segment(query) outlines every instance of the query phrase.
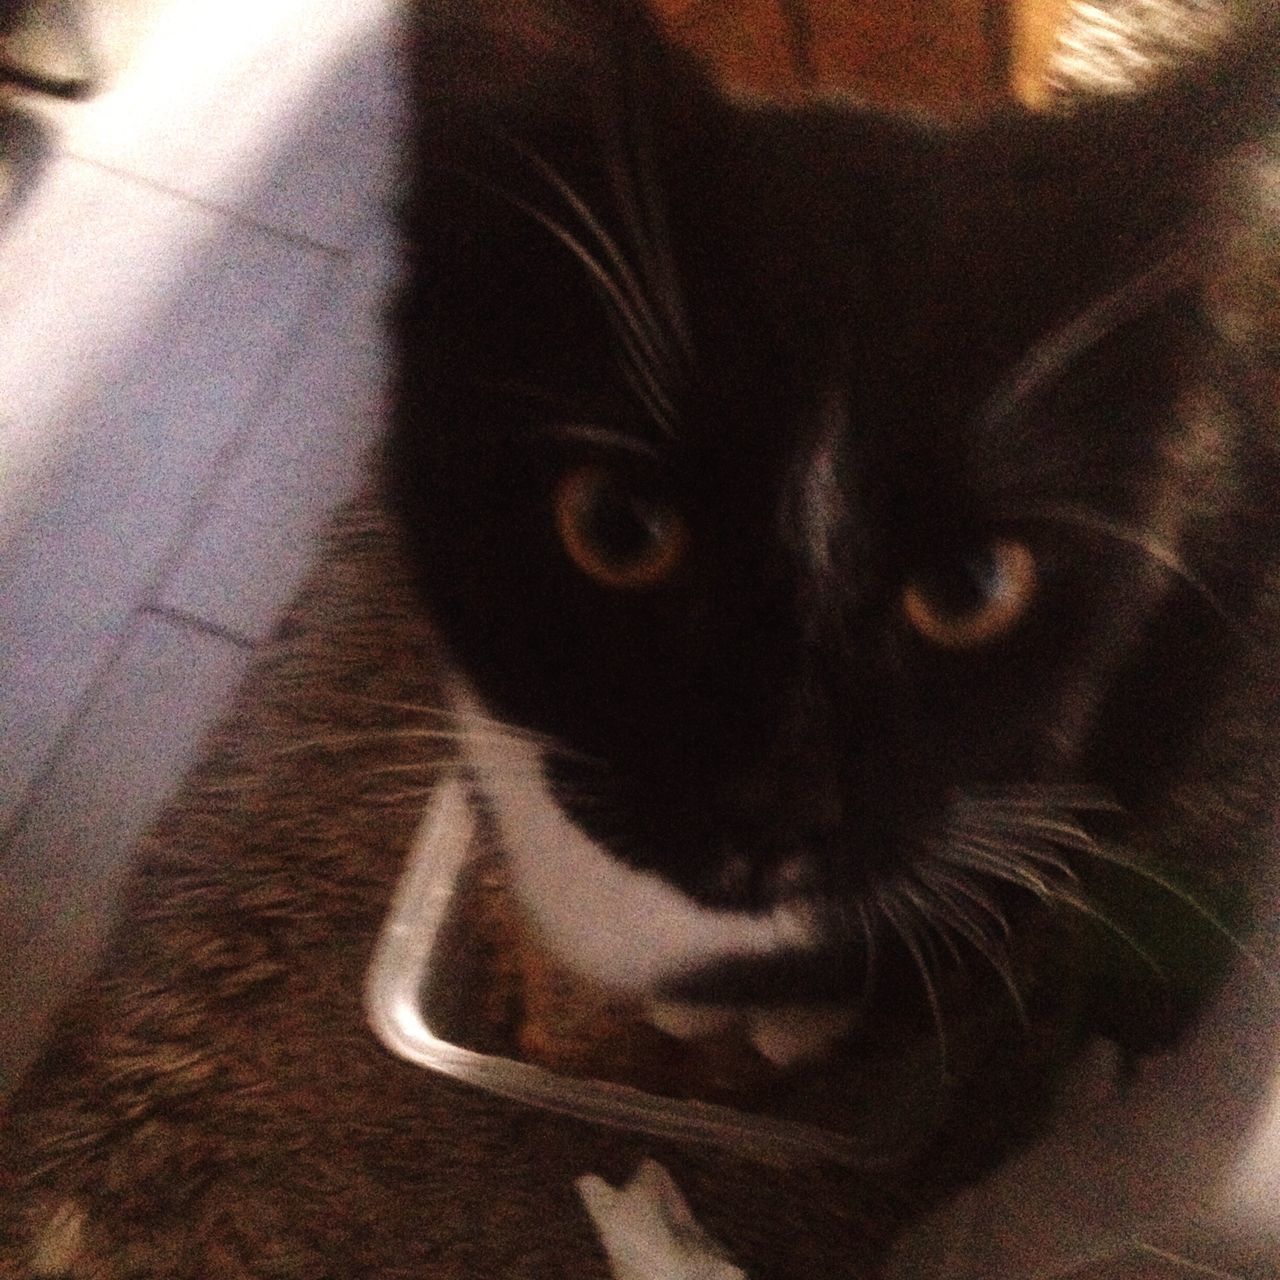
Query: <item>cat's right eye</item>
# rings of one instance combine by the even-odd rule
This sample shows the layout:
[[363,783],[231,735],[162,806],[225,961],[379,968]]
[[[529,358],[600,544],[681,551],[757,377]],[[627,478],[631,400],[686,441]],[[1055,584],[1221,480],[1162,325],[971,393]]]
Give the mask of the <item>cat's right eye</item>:
[[621,589],[639,589],[655,586],[670,575],[682,559],[687,545],[687,528],[679,513],[620,474],[602,465],[589,464],[572,468],[561,477],[555,492],[555,522],[562,544],[574,566],[601,585]]
[[1037,592],[1038,578],[1034,554],[1023,543],[1001,538],[939,570],[917,577],[907,584],[902,597],[902,611],[907,622],[922,638],[939,647],[956,650],[977,649],[1009,632],[1025,614]]

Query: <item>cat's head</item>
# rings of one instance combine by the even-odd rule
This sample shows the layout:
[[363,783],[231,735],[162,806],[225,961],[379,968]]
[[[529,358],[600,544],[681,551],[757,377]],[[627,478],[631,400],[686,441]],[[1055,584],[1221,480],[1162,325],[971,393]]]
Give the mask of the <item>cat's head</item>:
[[1234,419],[1185,413],[1187,377],[1206,359],[1201,277],[1219,248],[1213,213],[1222,155],[1257,132],[1272,91],[1276,26],[1142,91],[1040,116],[1015,108],[951,126],[835,102],[786,109],[728,99],[632,5],[544,0],[517,5],[425,4],[415,32],[416,178],[404,213],[411,273],[396,314],[401,361],[390,474],[431,612],[459,672],[477,780],[501,828],[522,892],[555,946],[606,982],[672,997],[764,1003],[858,992],[871,952],[922,966],[951,949],[1001,965],[1006,926],[1046,900],[1069,898],[1100,809],[1116,799],[1140,811],[1191,728],[1174,689],[1209,679],[1235,579],[1195,563],[1196,545],[1235,514],[1247,451]]

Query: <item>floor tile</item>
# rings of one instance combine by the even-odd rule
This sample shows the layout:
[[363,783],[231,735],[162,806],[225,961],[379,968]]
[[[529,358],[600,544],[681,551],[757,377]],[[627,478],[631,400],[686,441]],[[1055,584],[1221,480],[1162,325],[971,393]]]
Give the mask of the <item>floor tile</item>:
[[247,649],[146,614],[138,617],[124,647],[94,693],[87,712],[53,764],[36,806],[28,813],[10,849],[0,857],[0,1085],[1,1095],[47,1029],[49,1019],[97,954],[136,840],[188,768],[203,733],[241,679],[251,656]]
[[0,833],[13,818],[56,738],[118,641],[120,629],[140,594],[150,589],[192,523],[208,488],[227,472],[250,424],[268,404],[327,285],[335,258],[64,157],[54,162],[0,246],[0,600],[0,724]]
[[300,237],[345,250],[371,209],[387,204],[400,100],[389,69],[393,0],[167,0],[134,34],[134,48],[116,83],[88,103],[47,108],[62,128],[62,146],[68,151]]
[[336,281],[326,311],[306,336],[299,357],[273,405],[254,424],[252,438],[158,594],[158,603],[256,640],[266,636],[315,555],[319,534],[334,507],[357,488],[366,473],[365,458],[383,427],[386,367],[383,315],[393,263],[388,229],[376,222],[369,229],[364,249]]

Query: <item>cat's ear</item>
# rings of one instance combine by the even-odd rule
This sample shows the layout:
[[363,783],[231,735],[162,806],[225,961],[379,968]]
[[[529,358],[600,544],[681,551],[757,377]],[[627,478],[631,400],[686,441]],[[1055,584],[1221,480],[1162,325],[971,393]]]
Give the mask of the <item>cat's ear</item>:
[[1243,145],[1261,139],[1280,126],[1280,5],[1274,0],[1255,0],[1235,7],[1234,20],[1213,47],[1186,58],[1134,92],[1100,96],[1084,102],[1068,114],[1043,126],[1041,159],[1085,231],[1109,234],[1113,251],[1126,252],[1166,230],[1185,226],[1211,203],[1226,158]]

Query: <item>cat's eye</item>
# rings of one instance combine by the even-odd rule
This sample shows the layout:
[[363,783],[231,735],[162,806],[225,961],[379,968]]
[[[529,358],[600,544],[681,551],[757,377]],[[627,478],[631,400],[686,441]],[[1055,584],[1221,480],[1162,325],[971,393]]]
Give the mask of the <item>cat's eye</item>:
[[942,648],[961,650],[978,648],[1006,634],[1023,617],[1035,596],[1038,583],[1035,557],[1023,543],[1004,539],[995,541],[948,566],[913,579],[903,591],[902,610],[908,624],[926,640]]
[[624,477],[601,465],[584,465],[569,470],[560,480],[555,495],[555,525],[568,556],[580,570],[601,584],[613,588],[636,589],[654,586],[668,577],[683,558],[688,538],[686,524],[674,510]]

